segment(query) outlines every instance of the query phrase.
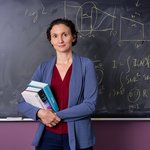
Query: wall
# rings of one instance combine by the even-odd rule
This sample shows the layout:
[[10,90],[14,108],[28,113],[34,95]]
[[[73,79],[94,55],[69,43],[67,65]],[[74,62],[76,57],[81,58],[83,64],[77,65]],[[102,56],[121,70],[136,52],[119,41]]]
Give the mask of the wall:
[[97,146],[96,144],[95,150],[150,150],[150,141],[149,143],[150,135],[150,122],[146,121],[101,121],[97,122],[94,122],[94,128],[96,132],[97,142]]
[[[93,121],[94,130],[96,135],[97,141],[97,143],[93,150],[150,150],[150,141],[149,143],[150,135],[150,122],[148,121]],[[37,126],[38,125],[34,122],[1,122],[0,125],[0,149],[3,150],[12,150],[10,149],[17,150],[34,150],[34,148],[31,144],[32,139]]]

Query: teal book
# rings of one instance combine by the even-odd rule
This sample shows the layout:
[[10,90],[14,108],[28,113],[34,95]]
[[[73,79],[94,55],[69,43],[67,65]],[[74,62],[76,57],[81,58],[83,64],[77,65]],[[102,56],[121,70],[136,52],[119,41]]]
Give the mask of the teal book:
[[41,88],[43,89],[47,97],[48,101],[51,106],[51,107],[55,113],[56,112],[60,110],[59,109],[56,101],[48,84],[46,83],[41,82],[37,81],[33,81],[33,79],[29,84],[30,87]]

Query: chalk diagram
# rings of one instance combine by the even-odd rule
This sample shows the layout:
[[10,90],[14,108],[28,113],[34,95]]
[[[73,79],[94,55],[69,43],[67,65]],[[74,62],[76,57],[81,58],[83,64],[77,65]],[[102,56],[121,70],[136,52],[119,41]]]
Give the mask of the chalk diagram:
[[[123,41],[150,41],[150,39],[145,39],[145,33],[144,35],[145,30],[144,23],[139,22],[132,19],[121,16],[120,17],[120,39],[118,40]],[[134,35],[136,36],[131,36]]]
[[[83,36],[92,36],[92,32],[96,31],[97,32],[108,31],[112,31],[114,28],[114,21],[116,17],[114,15],[107,12],[100,10],[102,9],[97,8],[97,6],[91,1],[83,3],[81,6],[69,5],[65,0],[64,3],[65,18],[68,18],[69,16],[70,11],[72,12],[73,10],[76,14],[75,18],[76,22],[76,26],[79,33]],[[115,14],[115,10],[114,8],[114,12]]]
[[[119,35],[120,39],[118,40],[123,41],[132,41],[139,42],[150,41],[150,39],[146,38],[145,33],[145,27],[144,23],[135,20],[136,16],[140,17],[140,13],[136,11],[135,10],[134,14],[131,15],[131,18],[120,16],[120,37]],[[135,3],[136,10],[139,7],[141,7],[142,3],[141,4],[140,0],[136,0],[138,1]],[[137,45],[137,49],[139,46],[140,45]],[[136,36],[131,36],[131,35],[135,35]],[[135,19],[130,19],[133,18]],[[141,44],[143,44],[142,42]]]
[[[117,18],[115,15],[115,6],[113,12],[111,10],[111,14],[110,12],[103,11],[102,9],[98,8],[94,2],[90,1],[88,1],[80,5],[80,6],[76,4],[77,5],[64,1],[64,10],[65,18],[71,18],[71,16],[69,17],[70,14],[75,13],[75,17],[76,25],[78,31],[81,35],[82,36],[94,36],[93,32],[104,32],[109,31],[111,32],[115,30],[114,27],[115,19]],[[130,41],[137,42],[150,41],[150,39],[146,38],[145,33],[145,27],[144,23],[140,22],[141,21],[136,21],[135,16],[136,15],[141,15],[137,12],[135,12],[135,15],[132,15],[131,18],[125,17],[120,15],[119,28],[119,41]],[[138,0],[134,7],[140,7],[141,5],[139,1],[139,0]]]

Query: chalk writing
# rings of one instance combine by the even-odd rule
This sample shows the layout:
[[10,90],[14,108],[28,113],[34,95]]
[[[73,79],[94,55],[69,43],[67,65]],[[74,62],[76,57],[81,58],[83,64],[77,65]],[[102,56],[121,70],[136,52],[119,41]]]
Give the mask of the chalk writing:
[[25,16],[28,16],[34,18],[32,19],[33,23],[36,23],[38,20],[40,14],[44,15],[48,14],[47,13],[46,9],[42,2],[41,0],[41,6],[42,8],[38,10],[29,10],[28,7],[25,11]]

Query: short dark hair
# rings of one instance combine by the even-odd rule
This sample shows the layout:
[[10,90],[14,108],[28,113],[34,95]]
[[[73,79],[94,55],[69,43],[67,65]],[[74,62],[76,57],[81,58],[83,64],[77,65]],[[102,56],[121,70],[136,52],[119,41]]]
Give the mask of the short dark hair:
[[72,21],[68,19],[59,18],[57,19],[52,21],[48,28],[46,32],[47,36],[47,38],[50,42],[51,41],[51,37],[50,33],[52,28],[54,25],[63,24],[70,28],[71,32],[71,33],[74,37],[75,39],[73,43],[72,44],[73,47],[77,42],[77,36],[78,32],[76,30],[75,25]]

